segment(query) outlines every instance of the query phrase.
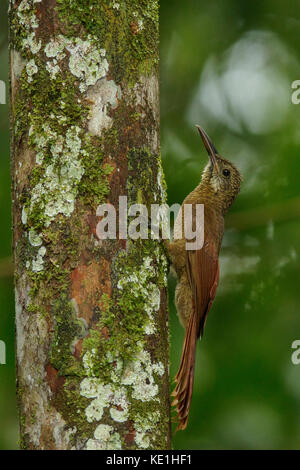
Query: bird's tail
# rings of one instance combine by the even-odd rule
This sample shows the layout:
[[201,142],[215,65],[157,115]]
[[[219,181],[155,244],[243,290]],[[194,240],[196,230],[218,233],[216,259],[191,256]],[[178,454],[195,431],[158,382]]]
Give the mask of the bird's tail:
[[187,425],[190,406],[192,396],[194,377],[196,346],[198,334],[197,333],[198,330],[195,311],[193,308],[193,312],[190,316],[184,339],[183,347],[180,365],[177,375],[175,377],[176,386],[172,394],[175,398],[171,406],[175,406],[177,411],[179,422],[177,430],[184,430]]

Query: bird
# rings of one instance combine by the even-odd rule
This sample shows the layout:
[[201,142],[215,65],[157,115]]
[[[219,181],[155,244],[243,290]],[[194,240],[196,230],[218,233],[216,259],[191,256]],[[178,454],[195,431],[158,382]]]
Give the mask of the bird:
[[[174,398],[172,405],[176,408],[178,425],[176,430],[184,430],[187,426],[192,395],[194,381],[196,346],[198,339],[202,338],[207,316],[214,300],[219,280],[219,254],[224,231],[224,217],[239,193],[242,181],[241,174],[234,164],[220,155],[205,131],[200,126],[196,125],[208,154],[209,160],[203,171],[200,183],[184,200],[174,225],[174,233],[173,240],[168,243],[169,258],[177,276],[177,283],[175,291],[175,303],[180,322],[185,329],[185,333],[179,369],[175,377],[175,388],[172,394]],[[195,209],[197,204],[203,204],[204,210],[204,235],[203,244],[200,249],[187,249],[187,241],[184,227],[184,208],[191,204],[192,210],[192,222],[195,227]]]

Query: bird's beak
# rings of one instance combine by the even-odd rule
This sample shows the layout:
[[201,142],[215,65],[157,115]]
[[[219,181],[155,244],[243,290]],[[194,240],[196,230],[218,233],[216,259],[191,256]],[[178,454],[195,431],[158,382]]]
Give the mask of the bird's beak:
[[205,147],[208,153],[212,166],[217,166],[217,163],[216,156],[218,152],[217,151],[209,137],[203,129],[198,125],[196,125],[197,128],[199,132]]

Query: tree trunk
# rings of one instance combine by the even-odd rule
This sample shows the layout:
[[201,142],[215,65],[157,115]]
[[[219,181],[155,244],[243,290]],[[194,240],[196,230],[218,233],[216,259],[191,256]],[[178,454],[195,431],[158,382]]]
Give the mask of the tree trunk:
[[166,276],[168,267],[164,247],[156,240],[97,239],[96,228],[100,218],[95,215],[98,205],[109,202],[118,208],[119,195],[128,196],[128,203],[162,204],[165,197],[159,150],[158,41],[158,2],[145,0],[10,0],[11,94],[14,258],[16,269],[17,379],[22,448],[30,449],[166,449],[170,446],[167,307]]

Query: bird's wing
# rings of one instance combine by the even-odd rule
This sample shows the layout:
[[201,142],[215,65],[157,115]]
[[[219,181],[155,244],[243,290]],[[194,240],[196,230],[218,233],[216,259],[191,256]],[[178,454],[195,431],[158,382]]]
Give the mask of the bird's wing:
[[188,277],[193,294],[194,310],[196,315],[197,331],[197,337],[202,336],[206,318],[215,296],[219,278],[219,270],[218,253],[214,243],[207,239],[201,250],[187,251],[187,261],[186,265]]
[[189,280],[193,294],[193,301],[192,310],[186,330],[181,359],[180,366],[175,378],[176,386],[172,394],[175,398],[172,404],[176,407],[179,420],[178,430],[185,429],[187,424],[193,388],[195,363],[195,359],[197,338],[202,335],[207,315],[214,299],[218,283],[219,275],[219,271],[218,254],[214,244],[207,241],[201,250],[187,251],[187,261],[186,265]]

